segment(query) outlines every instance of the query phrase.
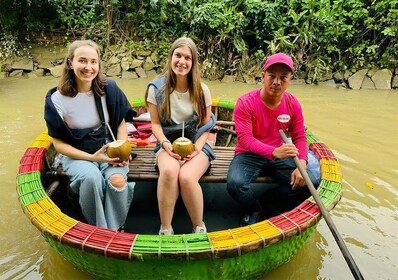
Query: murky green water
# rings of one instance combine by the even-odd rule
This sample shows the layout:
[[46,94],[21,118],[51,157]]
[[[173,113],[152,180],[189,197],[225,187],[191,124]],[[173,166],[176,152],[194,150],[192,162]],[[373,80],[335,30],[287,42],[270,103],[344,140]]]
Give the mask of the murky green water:
[[[292,86],[288,89],[299,98],[303,106],[307,125],[316,135],[332,149],[342,165],[344,194],[342,199],[332,212],[332,218],[365,279],[398,279],[398,147],[398,91],[362,91],[345,90],[315,86]],[[38,231],[30,222],[21,210],[16,191],[16,177],[19,166],[19,160],[28,146],[45,128],[43,117],[44,97],[47,90],[57,84],[57,79],[48,77],[33,79],[0,80],[0,177],[1,190],[0,205],[0,279],[92,279],[84,273],[78,271],[48,246]],[[261,279],[353,279],[350,271],[326,223],[322,219],[316,233],[312,235],[302,250],[288,263],[266,275]],[[238,83],[228,84],[217,82],[207,82],[213,97],[232,100],[257,86]],[[130,99],[143,97],[148,79],[141,79],[132,81],[116,80]]]

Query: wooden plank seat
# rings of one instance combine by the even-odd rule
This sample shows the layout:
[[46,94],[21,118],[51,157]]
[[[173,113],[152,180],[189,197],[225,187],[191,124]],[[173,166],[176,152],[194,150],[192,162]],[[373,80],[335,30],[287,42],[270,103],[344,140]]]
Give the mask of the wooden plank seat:
[[[155,155],[153,151],[153,146],[137,146],[132,148],[133,153],[137,154],[137,157],[130,161],[128,177],[130,181],[156,181],[158,178],[158,171],[155,165]],[[209,169],[200,180],[200,182],[206,182],[221,183],[226,182],[229,165],[234,155],[234,147],[229,147],[215,146],[213,148],[216,154],[216,159],[212,161]],[[272,179],[268,177],[259,177],[255,182],[272,182]]]
[[[200,182],[219,183],[225,183],[227,178],[228,169],[232,159],[233,159],[235,147],[229,146],[232,136],[237,135],[233,128],[235,124],[234,121],[229,121],[217,120],[216,125],[215,132],[209,134],[209,142],[212,145],[216,155],[216,159],[212,161],[210,167],[200,180]],[[132,146],[132,153],[137,155],[129,164],[129,168],[128,179],[131,181],[157,181],[159,174],[155,164],[155,154],[153,151],[153,146],[150,145],[146,146]],[[216,139],[217,131],[224,131],[229,135],[224,146],[214,146]],[[47,175],[53,177],[64,177],[66,176],[61,165],[54,170],[47,172]],[[261,176],[256,179],[256,183],[266,183],[275,181],[272,178]],[[226,128],[222,126],[228,126]]]
[[[156,181],[159,174],[155,164],[155,155],[153,151],[153,146],[133,146],[131,151],[137,155],[129,164],[129,168],[128,179],[131,181]],[[213,146],[213,148],[216,154],[216,159],[212,161],[209,169],[200,180],[200,182],[217,183],[225,183],[227,178],[228,169],[231,161],[234,155],[234,147]],[[47,175],[51,177],[65,177],[66,175],[63,171],[62,165],[59,165],[56,170],[48,171]],[[273,182],[273,179],[269,177],[260,177],[254,182],[261,183]]]

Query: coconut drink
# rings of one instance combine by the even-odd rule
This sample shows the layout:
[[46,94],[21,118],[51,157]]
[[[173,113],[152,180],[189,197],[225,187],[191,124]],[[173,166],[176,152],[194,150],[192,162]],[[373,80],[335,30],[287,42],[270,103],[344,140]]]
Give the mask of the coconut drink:
[[182,136],[178,138],[172,143],[173,151],[175,153],[179,155],[183,158],[184,158],[194,152],[194,146],[191,140],[185,137],[184,138],[185,122],[183,122],[182,125]]
[[183,158],[191,154],[194,150],[194,146],[191,140],[185,137],[179,137],[174,141],[172,145],[173,149],[173,152],[179,155]]
[[131,145],[129,141],[127,140],[116,140],[114,141],[109,143],[107,150],[107,153],[110,158],[116,158],[116,157],[120,159],[120,162],[126,161],[129,159],[131,151]]

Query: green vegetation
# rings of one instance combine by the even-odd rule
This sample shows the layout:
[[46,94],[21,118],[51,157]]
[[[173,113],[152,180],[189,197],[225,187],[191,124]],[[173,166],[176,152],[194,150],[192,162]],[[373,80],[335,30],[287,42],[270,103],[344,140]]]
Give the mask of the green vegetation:
[[398,0],[379,0],[375,1],[353,0],[282,0],[278,1],[248,0],[136,0],[129,1],[116,0],[1,0],[0,5],[0,59],[18,51],[18,44],[26,44],[26,40],[32,40],[32,34],[47,34],[53,32],[64,34],[66,38],[89,38],[95,40],[107,50],[109,46],[115,45],[134,51],[155,51],[161,58],[166,55],[169,45],[175,38],[185,35],[192,37],[196,41],[201,52],[202,69],[205,77],[218,80],[225,74],[241,75],[258,68],[267,54],[279,51],[289,53],[301,67],[298,71],[314,78],[327,72],[350,69],[354,71],[364,67],[398,68],[398,59],[396,52],[398,44]]

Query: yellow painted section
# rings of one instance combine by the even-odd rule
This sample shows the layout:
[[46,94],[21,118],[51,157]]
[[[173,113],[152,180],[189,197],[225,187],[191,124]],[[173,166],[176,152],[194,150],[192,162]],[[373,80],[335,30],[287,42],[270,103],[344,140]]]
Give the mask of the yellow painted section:
[[267,220],[266,220],[250,226],[240,227],[229,230],[226,230],[207,233],[214,249],[218,249],[231,247],[236,246],[240,246],[248,243],[257,242],[265,240],[265,243],[281,235],[281,231],[271,223]]
[[27,215],[33,224],[35,224],[42,232],[45,231],[56,236],[60,237],[77,223],[78,221],[64,214],[54,203],[51,199],[47,197],[36,202],[28,205],[24,208],[24,211]]
[[49,136],[46,129],[46,131],[42,132],[31,144],[29,147],[32,148],[44,148],[49,149],[52,143],[52,137]]
[[335,160],[322,159],[320,160],[321,170],[321,178],[325,180],[332,181],[340,183],[342,182],[342,174],[341,169],[339,163]]
[[220,99],[218,98],[212,98],[212,106],[218,107],[218,104]]

